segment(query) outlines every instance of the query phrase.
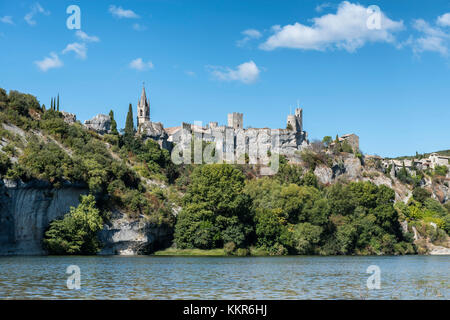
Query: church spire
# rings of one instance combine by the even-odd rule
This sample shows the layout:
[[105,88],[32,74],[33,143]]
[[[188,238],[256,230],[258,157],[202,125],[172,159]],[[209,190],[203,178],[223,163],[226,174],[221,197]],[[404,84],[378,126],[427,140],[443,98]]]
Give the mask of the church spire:
[[146,96],[145,85],[145,83],[143,83],[142,91],[141,96],[138,102],[137,108],[138,113],[137,116],[138,126],[143,123],[149,121],[150,121],[150,107],[149,102]]
[[148,101],[146,95],[145,87],[145,83],[143,82],[142,92],[141,95],[140,102],[139,104],[144,107],[144,106],[148,106]]

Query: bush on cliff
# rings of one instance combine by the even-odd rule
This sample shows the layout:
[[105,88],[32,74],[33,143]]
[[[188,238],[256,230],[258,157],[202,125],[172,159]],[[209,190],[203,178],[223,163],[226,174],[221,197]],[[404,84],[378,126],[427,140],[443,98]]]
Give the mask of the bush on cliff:
[[45,231],[44,246],[50,254],[59,255],[63,255],[67,254],[74,255],[83,255],[96,254],[100,246],[97,236],[97,232],[102,228],[103,222],[98,209],[96,207],[95,198],[92,194],[85,196],[81,196],[81,201],[77,208],[71,207],[70,212],[65,215],[63,219],[59,220],[54,220],[50,225],[48,231]]

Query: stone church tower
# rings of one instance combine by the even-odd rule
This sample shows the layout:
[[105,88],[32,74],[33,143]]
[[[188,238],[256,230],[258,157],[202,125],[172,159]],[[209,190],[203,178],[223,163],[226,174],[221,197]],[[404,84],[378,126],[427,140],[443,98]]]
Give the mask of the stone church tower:
[[288,115],[287,120],[287,126],[289,126],[291,127],[293,131],[300,132],[303,130],[302,119],[302,108],[296,108],[295,111],[295,115]]
[[150,121],[150,105],[148,99],[147,100],[144,84],[143,86],[141,96],[139,102],[138,100],[137,109],[137,125],[138,127],[142,124],[148,121]]

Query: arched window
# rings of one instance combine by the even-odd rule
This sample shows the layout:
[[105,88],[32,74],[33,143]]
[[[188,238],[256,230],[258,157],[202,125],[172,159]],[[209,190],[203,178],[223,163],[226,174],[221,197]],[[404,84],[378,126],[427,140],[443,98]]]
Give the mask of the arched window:
[[140,116],[144,115],[142,113],[142,108],[140,111]]

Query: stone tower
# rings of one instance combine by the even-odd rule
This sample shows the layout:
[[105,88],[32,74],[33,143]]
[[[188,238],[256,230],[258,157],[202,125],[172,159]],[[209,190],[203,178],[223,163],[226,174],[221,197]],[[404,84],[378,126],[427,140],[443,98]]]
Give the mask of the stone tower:
[[295,110],[295,114],[293,115],[288,115],[287,120],[287,126],[291,126],[293,131],[300,132],[303,130],[302,125],[302,108],[296,108]]
[[143,86],[141,96],[139,102],[138,100],[137,109],[137,125],[138,127],[142,124],[148,121],[150,121],[150,107],[148,99],[147,100],[144,84]]
[[235,129],[243,129],[243,113],[240,113],[235,112],[228,114],[228,127],[231,127]]

